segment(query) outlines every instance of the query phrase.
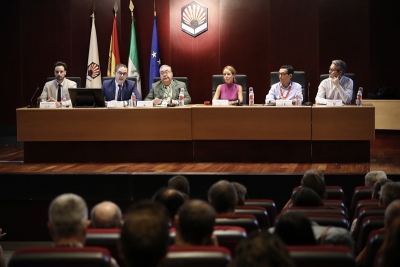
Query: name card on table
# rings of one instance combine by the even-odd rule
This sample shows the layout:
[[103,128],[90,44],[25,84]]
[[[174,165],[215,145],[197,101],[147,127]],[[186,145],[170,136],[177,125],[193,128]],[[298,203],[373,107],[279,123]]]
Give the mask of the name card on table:
[[293,104],[292,105],[292,100],[276,100],[276,106],[292,106]]
[[327,102],[326,106],[341,106],[343,105],[342,100],[327,100]]
[[153,101],[137,101],[137,107],[153,107]]
[[110,101],[108,102],[107,103],[107,108],[124,108],[124,101]]
[[54,102],[40,102],[40,108],[56,108],[56,103]]
[[212,105],[215,106],[229,106],[229,101],[227,100],[212,100]]

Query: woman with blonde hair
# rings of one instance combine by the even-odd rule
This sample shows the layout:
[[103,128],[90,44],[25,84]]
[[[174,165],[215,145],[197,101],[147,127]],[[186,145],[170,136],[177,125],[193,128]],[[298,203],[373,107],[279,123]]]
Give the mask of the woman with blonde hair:
[[221,99],[222,100],[228,100],[230,105],[234,105],[238,103],[242,103],[243,101],[242,86],[238,84],[237,85],[236,76],[236,70],[231,66],[229,65],[223,68],[223,81],[226,83],[218,85],[213,100]]

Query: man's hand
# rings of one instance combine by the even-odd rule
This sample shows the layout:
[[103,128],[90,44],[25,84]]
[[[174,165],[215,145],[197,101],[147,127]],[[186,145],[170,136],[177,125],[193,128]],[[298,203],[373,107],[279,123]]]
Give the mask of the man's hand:
[[46,101],[49,102],[55,102],[56,103],[56,107],[60,107],[61,105],[61,103],[57,102],[56,99],[55,99],[51,97]]
[[339,78],[338,77],[334,77],[333,76],[332,81],[338,89],[339,88],[340,88]]
[[156,98],[153,100],[153,105],[158,105],[162,103],[162,99]]

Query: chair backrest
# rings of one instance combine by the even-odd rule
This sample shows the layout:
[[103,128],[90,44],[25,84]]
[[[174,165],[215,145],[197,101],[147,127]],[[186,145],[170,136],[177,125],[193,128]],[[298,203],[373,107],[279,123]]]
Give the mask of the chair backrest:
[[353,234],[354,240],[358,240],[358,235],[364,218],[370,216],[383,216],[385,212],[386,208],[385,206],[376,206],[378,207],[372,206],[367,206],[369,207],[364,207],[360,209],[357,219],[356,225]]
[[[188,83],[188,78],[186,77],[174,77],[172,78],[181,82],[184,82],[186,86],[187,90],[189,90]],[[153,82],[154,83],[160,81],[160,77],[154,77]]]
[[287,246],[287,248],[291,257],[294,261],[297,267],[310,267],[308,266],[317,267],[354,267],[356,266],[354,257],[352,251],[348,247],[344,246]]
[[259,227],[258,222],[255,216],[254,215],[246,214],[218,214],[216,217],[215,225],[220,226],[236,226],[244,228],[246,230],[247,234],[249,234],[254,231],[259,231]]
[[245,206],[249,205],[250,206],[259,206],[265,208],[268,214],[269,218],[270,226],[272,226],[274,225],[277,214],[277,209],[274,201],[269,199],[246,199],[244,205],[245,203]]
[[345,211],[342,208],[338,207],[320,206],[302,207],[296,206],[298,207],[289,207],[281,211],[283,212],[281,213],[295,211],[305,213],[314,214],[312,213],[319,214],[329,214],[338,215],[342,216],[347,219]]
[[358,201],[358,202],[355,208],[355,210],[353,216],[353,218],[357,218],[360,210],[365,207],[376,207],[380,205],[380,203],[379,199],[365,199]]
[[[352,95],[351,104],[355,104],[356,94],[357,96],[358,89],[356,85],[356,77],[354,73],[346,73],[343,75],[353,80],[353,90]],[[320,83],[323,80],[328,78],[329,76],[329,74],[321,74],[320,77]]]
[[355,215],[355,209],[357,204],[359,200],[366,199],[371,199],[373,190],[371,186],[359,186],[354,189],[352,197],[350,212],[350,215]]
[[324,204],[324,206],[333,207],[339,207],[343,209],[346,213],[347,215],[347,208],[345,204],[342,200],[336,199],[322,199],[322,201]]
[[315,221],[318,225],[323,226],[329,226],[340,227],[348,230],[349,228],[349,222],[347,219],[340,215],[330,214],[318,214],[314,213],[308,214],[310,213],[305,213],[306,217],[311,221]]
[[[326,186],[326,191],[327,195],[326,199],[335,199],[342,200],[344,203],[345,201],[345,196],[343,190],[340,186]],[[298,186],[292,189],[292,197],[301,187],[302,186]]]
[[[246,104],[247,102],[247,76],[242,74],[237,74],[236,76],[237,84],[241,85],[242,86],[243,104]],[[223,75],[213,75],[212,78],[212,99],[218,86],[219,85],[224,83]]]
[[111,256],[107,249],[99,247],[36,247],[34,248],[27,248],[14,251],[14,252],[9,260],[8,266],[11,267],[34,266],[42,266],[46,267],[55,266],[69,266],[92,267],[111,267]]
[[[114,77],[102,77],[102,83],[106,80],[110,80],[116,78]],[[137,78],[135,77],[127,77],[127,79],[132,81],[137,82]]]
[[85,246],[93,246],[102,247],[108,249],[110,253],[119,264],[121,267],[124,263],[120,256],[118,249],[118,245],[120,234],[120,228],[110,229],[89,228],[87,231]]
[[358,237],[356,245],[358,253],[362,251],[366,245],[370,234],[373,230],[377,230],[383,228],[384,226],[384,217],[385,216],[382,215],[378,216],[368,216],[364,218],[360,226]]
[[226,248],[218,246],[219,247],[213,246],[169,246],[168,252],[166,256],[159,266],[164,266],[197,267],[225,267],[231,260],[231,256],[229,250]]
[[[300,84],[302,88],[303,100],[304,102],[308,101],[308,98],[306,94],[306,75],[304,71],[294,71],[294,73],[291,79],[291,81],[295,82]],[[279,72],[271,72],[270,75],[270,85],[272,86],[274,84],[279,82]]]
[[385,229],[380,229],[378,230],[374,230],[370,233],[366,247],[366,251],[365,256],[363,262],[363,266],[366,267],[374,267],[375,257],[376,256],[378,251],[383,243],[385,239],[386,231]]
[[237,206],[235,210],[235,214],[251,214],[255,216],[258,222],[259,228],[262,229],[268,229],[270,226],[269,220],[269,216],[266,210],[262,207],[245,205],[246,206]]
[[[81,78],[79,77],[65,77],[65,78],[73,81],[76,82],[77,86],[77,88],[80,88],[81,86]],[[49,77],[48,76],[47,81],[51,81],[55,79],[55,77]]]

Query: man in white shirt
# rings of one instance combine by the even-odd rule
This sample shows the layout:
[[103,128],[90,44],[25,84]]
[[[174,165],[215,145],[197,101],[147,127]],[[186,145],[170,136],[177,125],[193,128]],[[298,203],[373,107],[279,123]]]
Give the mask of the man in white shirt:
[[343,103],[349,105],[351,104],[352,95],[353,91],[353,80],[343,75],[347,71],[347,66],[345,62],[341,60],[333,60],[330,66],[329,71],[329,78],[324,80],[320,83],[316,97],[316,104],[327,104],[327,99],[332,100],[342,100]]

